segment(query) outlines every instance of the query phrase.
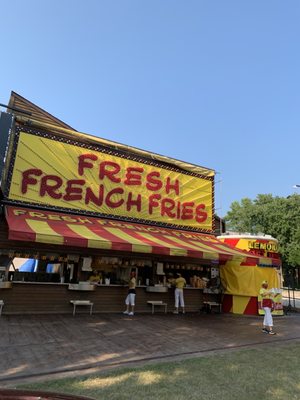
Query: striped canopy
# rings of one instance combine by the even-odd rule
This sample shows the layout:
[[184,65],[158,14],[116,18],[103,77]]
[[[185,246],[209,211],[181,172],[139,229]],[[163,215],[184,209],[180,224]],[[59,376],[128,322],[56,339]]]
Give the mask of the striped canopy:
[[275,260],[267,259],[262,259],[247,252],[230,247],[212,236],[186,231],[119,221],[114,220],[49,211],[30,209],[20,207],[6,206],[6,216],[9,227],[9,239],[25,241],[29,241],[59,245],[88,248],[131,252],[136,253],[145,253],[172,256],[180,256],[224,263],[229,260],[235,260],[250,265],[255,265],[262,262],[271,264]]

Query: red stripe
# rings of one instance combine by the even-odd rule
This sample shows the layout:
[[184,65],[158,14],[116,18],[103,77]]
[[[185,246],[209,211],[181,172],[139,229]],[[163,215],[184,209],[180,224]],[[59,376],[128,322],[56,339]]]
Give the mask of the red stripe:
[[233,255],[223,254],[225,253],[219,253],[219,257],[220,265],[224,265],[227,261],[229,261],[233,259]]
[[226,238],[224,241],[224,243],[228,244],[230,246],[235,248],[238,243],[240,239]]
[[34,243],[36,240],[36,234],[30,227],[27,223],[25,219],[18,219],[10,216],[9,221],[9,226],[8,239],[13,240],[33,241]]
[[13,240],[28,241],[35,242],[36,240],[36,234],[32,232],[26,231],[14,231],[10,229],[9,231],[8,238],[9,240]]
[[232,312],[233,302],[233,296],[231,295],[225,294],[223,298],[222,305],[222,310],[224,313],[228,313]]
[[257,297],[251,297],[245,309],[243,314],[246,315],[257,315],[258,313],[258,306]]
[[200,251],[194,250],[188,250],[187,255],[188,257],[197,258],[202,258],[203,260],[203,255],[204,253]]

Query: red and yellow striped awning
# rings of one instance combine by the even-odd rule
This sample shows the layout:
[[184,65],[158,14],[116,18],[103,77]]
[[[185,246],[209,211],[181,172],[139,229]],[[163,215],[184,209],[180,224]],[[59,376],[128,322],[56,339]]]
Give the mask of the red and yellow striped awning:
[[29,209],[20,207],[6,206],[6,217],[9,227],[9,239],[14,240],[28,241],[68,246],[131,252],[136,253],[148,253],[172,256],[181,256],[205,260],[223,262],[230,260],[234,260],[253,265],[260,262],[258,257],[252,256],[247,252],[232,248],[218,240],[213,236],[179,230],[167,229],[150,225],[144,225],[113,220],[62,213],[58,212]]

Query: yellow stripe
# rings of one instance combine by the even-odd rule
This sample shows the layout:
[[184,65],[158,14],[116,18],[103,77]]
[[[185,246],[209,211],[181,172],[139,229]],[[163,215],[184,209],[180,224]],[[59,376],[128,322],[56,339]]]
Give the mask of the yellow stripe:
[[141,240],[137,239],[118,228],[108,227],[104,228],[111,233],[124,241],[129,242],[132,246],[132,251],[135,252],[152,253],[152,247]]
[[56,232],[49,226],[47,222],[43,221],[39,221],[28,219],[26,219],[27,224],[29,225],[32,230],[36,233],[36,242],[46,243],[51,244],[60,244],[60,245],[64,243],[64,237]]
[[172,248],[170,250],[170,255],[175,256],[187,256],[187,250],[184,249]]
[[90,230],[85,226],[73,224],[67,224],[70,230],[71,230],[78,235],[88,240],[88,248],[89,248],[112,249],[112,242],[96,234]]

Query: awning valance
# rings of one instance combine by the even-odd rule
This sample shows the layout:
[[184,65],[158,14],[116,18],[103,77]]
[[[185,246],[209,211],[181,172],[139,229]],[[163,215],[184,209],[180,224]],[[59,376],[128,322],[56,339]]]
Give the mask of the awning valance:
[[6,217],[9,228],[9,239],[45,243],[58,245],[140,253],[148,253],[172,256],[180,256],[205,260],[223,262],[230,260],[234,260],[252,265],[266,262],[271,264],[271,260],[258,258],[244,251],[232,248],[218,240],[213,236],[180,230],[175,230],[149,225],[144,225],[86,216],[11,206],[6,206]]

